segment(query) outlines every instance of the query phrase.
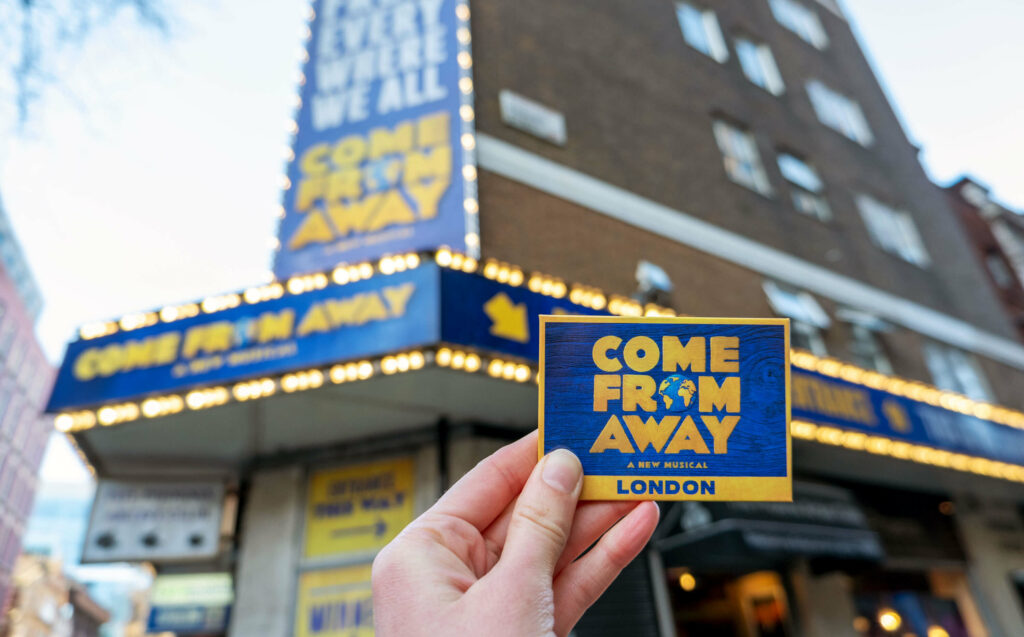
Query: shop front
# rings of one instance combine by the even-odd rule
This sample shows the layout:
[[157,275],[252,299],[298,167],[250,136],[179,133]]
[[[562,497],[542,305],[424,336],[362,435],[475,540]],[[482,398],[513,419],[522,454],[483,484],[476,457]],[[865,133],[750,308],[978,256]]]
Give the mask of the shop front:
[[650,549],[652,595],[661,598],[662,634],[755,637],[763,635],[802,635],[964,637],[1023,634],[1018,581],[1024,527],[1020,510],[1021,424],[1016,412],[981,404],[928,387],[801,352],[792,353],[794,462],[794,503],[679,503],[669,506]]
[[[193,560],[184,553],[153,560],[161,572],[224,571],[234,573],[229,635],[324,635],[368,633],[373,622],[367,570],[375,552],[481,458],[536,426],[537,318],[540,314],[666,314],[670,311],[494,261],[482,262],[442,250],[435,253],[410,253],[135,316],[89,332],[69,347],[51,403],[58,429],[68,432],[104,482],[148,484],[171,481],[221,485],[225,510],[217,552]],[[1024,554],[1008,529],[1018,514],[1002,514],[999,503],[1017,503],[1024,474],[1022,414],[802,352],[792,353],[794,470],[799,486],[794,504],[686,503],[667,506],[655,541],[581,622],[578,636],[614,634],[624,621],[639,635],[916,635],[1024,635],[1018,600]]]

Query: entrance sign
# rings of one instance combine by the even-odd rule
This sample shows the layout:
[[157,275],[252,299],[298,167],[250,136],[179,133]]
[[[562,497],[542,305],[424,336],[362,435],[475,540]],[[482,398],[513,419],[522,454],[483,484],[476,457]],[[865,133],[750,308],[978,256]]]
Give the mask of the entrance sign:
[[147,623],[147,632],[152,633],[172,632],[181,635],[218,633],[226,631],[232,603],[234,599],[231,573],[205,573],[201,574],[178,574],[157,576],[150,593],[150,610]]
[[793,414],[798,419],[870,435],[880,435],[897,441],[925,445],[944,452],[967,455],[1020,465],[1024,465],[1024,430],[918,400],[804,369],[794,369],[792,375]]
[[273,270],[278,278],[330,269],[341,262],[351,263],[392,254],[447,246],[477,257],[478,250],[474,120],[468,6],[464,0],[426,0],[407,2],[316,0],[310,35],[292,160],[288,168],[283,215],[279,228],[280,247]]
[[540,454],[566,447],[580,458],[584,469],[583,499],[790,501],[793,497],[789,427],[789,322],[784,319],[619,318],[615,317],[541,316]]
[[374,636],[372,607],[371,564],[304,573],[299,578],[294,636],[299,637],[370,637]]
[[175,561],[208,559],[217,555],[224,495],[223,483],[217,482],[147,482],[103,480],[98,484],[82,554],[82,563],[141,561]]
[[413,519],[414,460],[408,458],[396,460],[355,465],[315,472],[310,478],[306,520],[305,558],[325,558],[357,553],[371,553],[383,547],[392,539]]

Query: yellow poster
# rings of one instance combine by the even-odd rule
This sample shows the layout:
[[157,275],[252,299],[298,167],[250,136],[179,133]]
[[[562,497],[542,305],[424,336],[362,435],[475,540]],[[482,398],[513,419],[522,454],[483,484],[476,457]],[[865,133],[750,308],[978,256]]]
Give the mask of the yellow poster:
[[306,518],[305,553],[306,558],[316,558],[356,552],[374,551],[389,543],[413,518],[414,464],[412,459],[396,460],[355,465],[315,472],[310,479]]
[[374,633],[373,625],[371,580],[371,563],[356,566],[303,573],[299,580],[295,632],[295,637],[372,637]]

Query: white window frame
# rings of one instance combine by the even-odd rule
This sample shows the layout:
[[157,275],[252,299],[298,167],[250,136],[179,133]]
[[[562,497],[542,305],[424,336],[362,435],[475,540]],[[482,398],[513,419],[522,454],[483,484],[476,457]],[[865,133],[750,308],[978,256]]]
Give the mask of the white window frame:
[[723,163],[727,174],[732,181],[768,197],[772,194],[772,189],[760,157],[755,138],[750,131],[716,118],[713,123],[713,133],[723,158]]
[[867,195],[861,194],[856,196],[856,203],[873,242],[882,249],[920,267],[927,267],[931,260],[911,215],[904,211],[893,208]]
[[[795,209],[802,214],[815,217],[821,221],[830,221],[832,217],[831,209],[824,195],[824,183],[814,166],[800,157],[786,151],[778,151],[777,156],[777,165],[784,179],[791,185],[793,204]],[[795,173],[791,168],[793,167],[799,168]],[[800,165],[794,167],[794,162]],[[804,175],[798,174],[804,171]]]
[[984,258],[986,268],[997,288],[1004,290],[1010,289],[1014,287],[1016,281],[1012,272],[1001,254],[994,251],[985,253]]
[[823,25],[816,11],[796,0],[769,0],[769,5],[776,20],[782,25],[806,42],[820,50],[824,49],[828,46],[829,40]]
[[854,362],[881,373],[890,375],[894,372],[891,363],[880,341],[880,333],[858,322],[850,324],[851,336],[850,349],[851,357],[855,358]]
[[[727,61],[729,57],[729,51],[715,13],[713,11],[688,2],[676,2],[676,9],[677,20],[685,41],[693,48],[697,50],[720,63]],[[699,28],[699,36],[690,32],[690,28]],[[689,22],[687,16],[694,18],[698,21],[694,23]]]
[[993,398],[992,389],[974,357],[958,349],[927,341],[924,346],[924,357],[936,387],[962,394],[975,400],[991,402]]
[[831,325],[831,318],[814,297],[807,292],[770,280],[765,280],[762,285],[770,306],[777,315],[790,319],[792,336],[803,337],[807,342],[808,349],[817,356],[827,356],[827,350],[822,333]]
[[806,339],[807,349],[816,356],[821,357],[827,357],[828,353],[821,329],[811,324],[798,320],[790,319],[791,334],[791,340],[795,340],[792,337],[802,337]]
[[819,80],[813,79],[806,82],[806,88],[810,102],[820,122],[852,140],[866,147],[872,144],[874,140],[872,132],[861,107],[856,101],[830,88]]
[[777,63],[768,45],[743,36],[735,37],[734,45],[741,68],[744,74],[752,83],[777,96],[783,94],[785,87]]

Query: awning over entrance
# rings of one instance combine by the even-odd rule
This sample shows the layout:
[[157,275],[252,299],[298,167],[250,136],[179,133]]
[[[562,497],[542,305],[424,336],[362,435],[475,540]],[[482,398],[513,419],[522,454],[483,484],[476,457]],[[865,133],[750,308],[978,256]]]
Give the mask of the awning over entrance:
[[[476,260],[441,249],[437,253],[407,254],[295,278],[187,304],[140,313],[81,329],[81,338],[69,344],[49,406],[58,430],[71,434],[93,466],[106,475],[134,458],[149,462],[232,466],[263,455],[306,449],[426,426],[440,419],[531,427],[535,422],[539,314],[675,315],[672,311],[499,262]],[[931,467],[1024,483],[1024,413],[795,350],[792,354],[792,430],[797,467],[806,444],[823,451],[807,457],[855,454],[866,468],[896,458],[927,470]]]
[[681,531],[656,541],[655,545],[662,553],[666,566],[693,568],[714,571],[747,571],[771,567],[796,558],[824,558],[834,562],[877,562],[885,556],[878,535],[868,527],[865,516],[849,492],[842,489],[795,481],[793,503],[680,503],[672,514],[680,516],[676,527]]

